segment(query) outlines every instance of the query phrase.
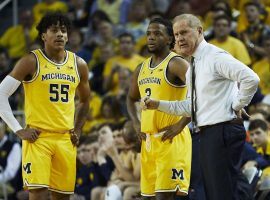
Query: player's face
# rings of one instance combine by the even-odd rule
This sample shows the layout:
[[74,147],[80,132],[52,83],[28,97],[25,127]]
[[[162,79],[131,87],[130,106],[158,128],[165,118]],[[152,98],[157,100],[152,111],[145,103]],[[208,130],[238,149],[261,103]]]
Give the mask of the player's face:
[[267,135],[268,135],[265,131],[260,128],[256,128],[258,129],[255,129],[251,131],[250,132],[250,136],[251,140],[256,146],[260,146],[266,143],[267,141]]
[[189,23],[185,20],[180,20],[175,23],[174,22],[173,28],[176,44],[177,45],[181,55],[187,56],[191,56],[194,52],[198,45],[198,40],[202,33],[202,29],[200,28],[194,28],[190,27]]
[[65,46],[68,40],[67,29],[64,25],[60,25],[59,21],[56,25],[53,25],[48,28],[46,32],[47,33],[43,33],[42,38],[42,39],[44,42],[45,46],[47,45],[57,49],[64,49]]
[[149,25],[147,31],[147,43],[148,49],[150,53],[160,52],[161,51],[165,48],[168,47],[171,41],[171,40],[167,33],[166,28],[164,25],[156,23],[153,23]]

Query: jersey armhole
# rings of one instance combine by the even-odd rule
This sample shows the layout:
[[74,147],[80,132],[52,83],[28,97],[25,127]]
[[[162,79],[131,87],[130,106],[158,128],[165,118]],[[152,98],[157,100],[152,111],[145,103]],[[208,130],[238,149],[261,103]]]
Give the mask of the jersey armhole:
[[76,73],[78,77],[78,82],[80,82],[80,75],[78,69],[77,61],[77,57],[75,53],[73,53],[74,59],[74,64]]
[[32,79],[28,81],[21,81],[24,83],[31,83],[36,80],[36,79],[38,76],[40,72],[40,68],[39,61],[38,57],[34,51],[31,51],[31,53],[33,53],[36,59],[36,70],[33,76],[32,75]]
[[171,60],[172,59],[176,57],[180,57],[180,58],[184,59],[182,56],[178,55],[176,56],[174,56],[170,58],[166,67],[165,66],[164,74],[165,80],[170,86],[178,88],[182,88],[186,87],[186,85],[181,79],[181,83],[182,82],[185,84],[179,85],[177,85],[170,82],[167,77],[167,72],[169,64]]

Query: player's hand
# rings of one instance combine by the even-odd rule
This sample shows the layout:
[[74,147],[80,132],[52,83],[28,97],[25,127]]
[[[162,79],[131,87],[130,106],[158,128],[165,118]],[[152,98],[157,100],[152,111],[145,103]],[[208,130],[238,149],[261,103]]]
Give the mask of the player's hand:
[[133,123],[133,126],[136,132],[140,142],[143,140],[146,140],[146,134],[142,132],[141,131],[141,127],[140,123]]
[[150,109],[154,110],[152,109],[157,109],[159,105],[159,101],[157,100],[151,99],[151,98],[147,96],[141,99],[140,105],[142,109],[143,110]]
[[30,142],[34,142],[38,139],[40,132],[39,130],[30,128],[25,128],[27,129],[22,129],[17,131],[16,134],[20,139],[29,141]]
[[70,134],[71,136],[70,137],[71,141],[74,146],[78,146],[79,144],[79,140],[81,133],[81,131],[75,131],[73,128],[71,131],[70,129]]
[[159,131],[160,132],[164,132],[164,133],[161,138],[161,141],[164,142],[167,140],[171,141],[169,142],[172,143],[174,137],[180,133],[182,132],[180,131],[182,131],[184,127],[183,128],[180,124],[179,126],[179,123],[177,123],[172,125],[171,125],[164,128]]

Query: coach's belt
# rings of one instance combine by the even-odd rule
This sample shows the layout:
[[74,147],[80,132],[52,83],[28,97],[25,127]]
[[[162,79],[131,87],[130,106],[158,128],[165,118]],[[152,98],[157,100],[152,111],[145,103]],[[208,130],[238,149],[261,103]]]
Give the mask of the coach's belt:
[[28,125],[25,127],[29,128],[32,128],[37,130],[41,132],[54,133],[64,134],[67,133],[71,133],[73,129],[69,130],[65,130],[61,131],[57,130],[59,131],[49,130],[43,129],[38,127]]
[[161,131],[163,132],[160,132],[152,134],[146,134],[146,143],[145,141],[146,147],[146,149],[149,153],[151,150],[151,135],[156,138],[161,137],[165,132],[166,131]]
[[234,118],[236,119],[231,119],[233,120],[217,123],[212,125],[200,126],[199,129],[201,131],[207,128],[209,128],[215,126],[228,124],[232,124],[243,125],[243,119],[239,118]]

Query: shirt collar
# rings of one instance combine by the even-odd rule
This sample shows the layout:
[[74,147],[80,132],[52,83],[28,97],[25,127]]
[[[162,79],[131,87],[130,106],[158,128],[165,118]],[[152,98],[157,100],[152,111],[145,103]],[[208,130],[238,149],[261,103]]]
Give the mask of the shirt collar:
[[203,39],[198,46],[192,56],[197,59],[198,59],[202,56],[202,52],[205,47],[206,47],[208,43]]

